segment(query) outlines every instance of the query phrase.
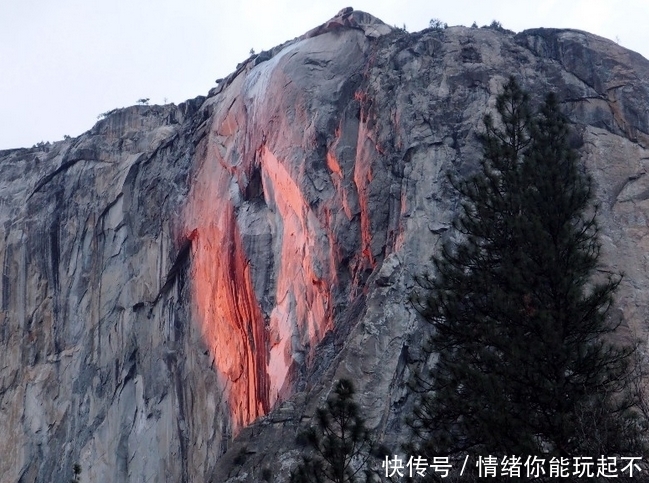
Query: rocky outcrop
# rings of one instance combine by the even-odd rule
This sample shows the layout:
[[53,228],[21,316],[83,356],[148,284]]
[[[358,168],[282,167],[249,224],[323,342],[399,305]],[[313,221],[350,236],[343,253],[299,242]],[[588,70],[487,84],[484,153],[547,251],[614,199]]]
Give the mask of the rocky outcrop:
[[476,135],[509,74],[539,98],[549,89],[557,90],[575,129],[575,144],[596,182],[605,258],[602,270],[625,272],[616,310],[630,332],[645,337],[649,281],[646,267],[649,140],[649,62],[611,42],[579,31],[543,29],[514,33],[459,27],[410,34],[392,29],[366,13],[344,9],[335,18],[301,37],[245,61],[206,96],[175,106],[137,106],[115,111],[82,136],[37,149],[0,151],[0,295],[0,433],[0,479],[4,482],[69,481],[73,464],[80,463],[86,481],[125,482],[260,481],[263,468],[271,469],[277,481],[284,481],[298,454],[293,442],[298,426],[327,395],[335,379],[345,376],[355,381],[370,424],[387,443],[395,444],[408,435],[401,419],[411,403],[405,385],[425,328],[407,302],[414,280],[441,244],[455,237],[449,225],[460,201],[447,182],[446,172],[461,175],[474,169],[481,153]]

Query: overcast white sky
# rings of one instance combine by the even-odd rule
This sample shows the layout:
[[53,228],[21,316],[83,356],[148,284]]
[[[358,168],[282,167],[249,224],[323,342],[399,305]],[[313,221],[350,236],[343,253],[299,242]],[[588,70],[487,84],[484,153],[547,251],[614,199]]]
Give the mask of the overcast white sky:
[[325,21],[347,6],[369,12],[391,25],[405,26],[411,32],[427,28],[430,18],[438,18],[452,25],[487,24],[496,19],[506,28],[517,32],[532,27],[566,27],[586,30],[611,39],[649,58],[649,0],[339,0],[327,1],[281,0],[274,2],[255,0],[234,1],[213,0],[0,0],[0,149],[31,146],[40,141],[56,141],[67,135],[76,136],[91,128],[101,112],[134,104],[141,98],[150,98],[152,104],[177,103],[207,93],[216,79],[225,76],[254,49],[258,52],[298,36]]

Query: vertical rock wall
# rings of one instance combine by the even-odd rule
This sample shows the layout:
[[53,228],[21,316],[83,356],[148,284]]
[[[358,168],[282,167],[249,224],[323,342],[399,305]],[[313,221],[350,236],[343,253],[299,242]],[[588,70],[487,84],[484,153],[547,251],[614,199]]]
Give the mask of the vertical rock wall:
[[[476,135],[508,75],[514,74],[538,99],[548,89],[557,90],[575,127],[575,144],[596,181],[606,259],[601,270],[625,271],[617,312],[631,332],[644,337],[649,297],[645,250],[648,241],[646,163],[649,158],[649,62],[617,45],[582,32],[539,29],[515,35],[488,29],[455,28],[411,34],[395,31],[368,15],[347,10],[302,37],[245,61],[208,96],[177,106],[140,106],[117,110],[79,138],[40,148],[0,152],[0,435],[0,478],[1,482],[69,481],[73,464],[80,463],[84,481],[129,482],[259,481],[262,469],[272,467],[278,482],[285,480],[300,451],[292,444],[302,418],[310,416],[339,377],[352,377],[369,421],[381,437],[394,444],[408,436],[402,420],[412,402],[404,386],[426,330],[406,300],[433,253],[455,237],[449,225],[460,202],[446,180],[447,171],[460,176],[474,169],[481,153]],[[240,453],[248,458],[243,465],[234,463]]]
[[174,217],[185,197],[193,154],[192,123],[201,99],[180,106],[127,108],[111,115],[81,137],[33,150],[2,152],[1,222],[2,298],[0,386],[0,473],[2,482],[69,481],[74,463],[79,463],[87,481],[145,481],[157,475],[158,481],[186,481],[214,457],[210,446],[230,437],[219,413],[220,389],[215,372],[193,369],[209,365],[200,331],[191,324],[187,275],[189,258],[176,241]]
[[[367,233],[367,202],[362,202],[369,173],[359,174],[355,146],[346,144],[336,153],[336,147],[342,137],[354,139],[358,134],[360,103],[355,99],[368,46],[362,30],[342,34],[328,33],[294,43],[243,75],[236,77],[226,89],[206,102],[204,108],[214,112],[206,127],[208,131],[199,148],[204,152],[184,214],[185,230],[192,239],[192,282],[196,299],[194,317],[200,323],[229,397],[235,431],[266,412],[279,400],[292,394],[299,369],[304,368],[318,343],[334,325],[334,312],[359,285],[340,285],[339,272],[345,279],[357,279],[372,256],[367,245],[368,236],[360,236],[357,217]],[[323,80],[323,72],[331,65],[334,74]]]
[[[484,114],[495,111],[495,101],[509,75],[515,75],[538,103],[549,89],[557,92],[574,127],[574,144],[595,181],[603,247],[602,272],[625,272],[613,317],[622,318],[625,336],[647,339],[647,304],[649,296],[644,248],[647,235],[645,165],[649,150],[647,107],[649,103],[649,62],[611,42],[582,32],[539,29],[516,35],[489,29],[455,28],[411,34],[395,32],[372,43],[355,98],[358,102],[358,124],[349,130],[333,128],[334,136],[320,156],[330,171],[339,216],[350,214],[359,250],[338,269],[352,289],[345,309],[335,314],[332,332],[317,346],[313,370],[288,401],[241,433],[233,449],[220,460],[212,481],[258,481],[264,469],[272,472],[276,481],[288,481],[290,470],[299,460],[302,449],[293,442],[302,424],[309,421],[318,405],[322,405],[336,379],[346,376],[355,382],[366,419],[383,441],[396,448],[410,436],[403,420],[414,403],[406,387],[412,363],[421,360],[421,342],[427,331],[406,299],[416,287],[412,278],[426,270],[431,256],[444,244],[457,239],[450,225],[461,201],[448,182],[447,173],[462,177],[476,168],[482,153],[478,138]],[[340,171],[347,174],[348,159],[353,159],[352,178],[334,176]],[[242,466],[234,460],[243,448],[248,458]],[[351,179],[354,191],[339,190]]]

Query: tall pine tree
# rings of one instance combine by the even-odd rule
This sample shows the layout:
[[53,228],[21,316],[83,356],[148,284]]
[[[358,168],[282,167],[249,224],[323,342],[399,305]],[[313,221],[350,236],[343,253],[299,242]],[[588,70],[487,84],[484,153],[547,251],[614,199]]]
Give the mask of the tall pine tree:
[[608,315],[620,276],[596,277],[600,251],[591,182],[569,144],[569,128],[555,96],[550,93],[537,113],[532,115],[528,98],[512,77],[497,100],[500,124],[486,116],[481,169],[476,175],[452,183],[465,201],[453,227],[460,232],[462,241],[444,249],[434,261],[434,274],[422,278],[423,289],[414,301],[433,330],[427,349],[435,360],[432,369],[419,371],[417,388],[421,394],[411,422],[418,441],[414,449],[424,456],[504,455],[562,457],[613,455],[641,450],[640,423],[633,410],[637,402],[629,390],[634,346],[615,344],[617,326]]
[[316,426],[312,426],[300,434],[298,439],[304,442],[313,452],[309,455],[303,455],[303,462],[292,472],[290,483],[370,483],[380,481],[380,473],[370,467],[380,455],[386,452],[385,448],[377,445],[369,432],[361,415],[359,406],[354,400],[355,391],[352,382],[346,379],[342,379],[337,382],[332,395],[328,398],[325,406],[318,409],[316,413]]

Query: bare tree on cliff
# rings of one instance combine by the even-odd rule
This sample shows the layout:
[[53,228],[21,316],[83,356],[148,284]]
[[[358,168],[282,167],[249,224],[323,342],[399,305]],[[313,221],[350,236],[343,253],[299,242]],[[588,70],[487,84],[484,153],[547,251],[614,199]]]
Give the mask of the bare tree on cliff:
[[498,98],[499,128],[490,116],[485,116],[481,170],[464,180],[450,180],[465,201],[453,227],[461,233],[463,240],[434,258],[434,273],[419,280],[423,288],[413,300],[433,329],[426,351],[436,360],[432,369],[420,370],[415,387],[421,394],[410,422],[417,439],[412,449],[425,457],[508,456],[568,457],[639,454],[644,448],[641,433],[644,421],[640,418],[631,369],[635,346],[619,343],[618,322],[612,320],[609,312],[621,275],[596,276],[600,249],[591,181],[568,142],[569,129],[555,96],[550,93],[537,113],[532,115],[527,96],[512,77]]

